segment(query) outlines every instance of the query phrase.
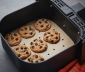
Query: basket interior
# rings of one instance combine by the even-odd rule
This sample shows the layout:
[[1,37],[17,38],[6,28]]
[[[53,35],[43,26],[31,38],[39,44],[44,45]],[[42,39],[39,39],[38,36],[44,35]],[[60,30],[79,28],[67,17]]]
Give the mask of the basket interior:
[[57,24],[61,29],[63,29],[64,32],[72,39],[74,43],[78,42],[80,38],[80,35],[78,35],[79,29],[70,22],[58,9],[54,7],[55,6],[50,7],[50,3],[42,2],[37,2],[35,3],[30,5],[17,11],[10,14],[3,18],[0,25],[0,31],[3,36],[4,36],[8,33],[16,29],[17,28],[18,28],[23,25],[37,19],[42,18],[46,18],[51,20]]

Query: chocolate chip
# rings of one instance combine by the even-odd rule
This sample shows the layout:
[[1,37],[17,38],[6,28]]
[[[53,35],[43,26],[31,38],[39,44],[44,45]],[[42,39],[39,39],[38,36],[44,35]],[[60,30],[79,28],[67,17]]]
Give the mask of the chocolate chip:
[[29,54],[29,52],[26,52],[26,54]]
[[44,27],[42,24],[41,27]]
[[55,38],[58,39],[58,37]]
[[17,36],[16,32],[15,34],[14,32],[14,36]]
[[16,48],[16,50],[19,50],[19,48]]
[[23,47],[20,48],[23,49]]
[[30,59],[27,60],[30,61]]
[[47,39],[49,36],[46,36]]
[[55,42],[53,41],[55,40],[51,40],[51,43]]
[[27,30],[26,26],[25,29],[26,30]]
[[29,26],[29,30],[32,30],[31,26],[30,28]]
[[35,58],[38,58],[38,55],[35,55]]
[[47,35],[45,32],[44,36]]
[[42,46],[39,47],[42,48]]
[[23,29],[20,30],[23,31]]
[[22,55],[18,54],[18,58],[19,57]]
[[40,40],[41,43],[44,43],[42,42],[44,41]]
[[36,47],[38,44],[39,43],[35,43]]
[[25,34],[29,34],[25,32],[24,34],[27,35]]
[[34,33],[31,33],[33,32],[29,33],[31,35]]
[[51,36],[52,37],[53,37],[52,33]]
[[26,49],[27,49],[27,47],[23,48]]
[[50,32],[47,33],[50,34]]
[[39,21],[40,24],[43,22]]
[[16,42],[18,39],[19,38],[16,38]]
[[34,40],[34,41],[35,42],[37,39]]
[[44,61],[44,58],[39,59],[42,61]]
[[34,48],[34,46],[31,47]]
[[33,45],[33,42],[29,43],[32,45]]
[[58,34],[56,31],[55,34]]
[[54,28],[53,30],[55,30]]

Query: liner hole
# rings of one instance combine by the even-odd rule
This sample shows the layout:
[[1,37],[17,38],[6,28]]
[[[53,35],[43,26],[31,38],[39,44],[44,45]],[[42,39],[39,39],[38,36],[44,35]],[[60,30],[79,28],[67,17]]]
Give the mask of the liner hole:
[[62,40],[64,40],[63,38]]
[[50,55],[49,52],[48,55]]
[[53,50],[55,50],[54,48]]
[[25,44],[26,43],[22,44],[25,45]]
[[40,37],[39,38],[40,40]]
[[62,46],[65,47],[65,45]]

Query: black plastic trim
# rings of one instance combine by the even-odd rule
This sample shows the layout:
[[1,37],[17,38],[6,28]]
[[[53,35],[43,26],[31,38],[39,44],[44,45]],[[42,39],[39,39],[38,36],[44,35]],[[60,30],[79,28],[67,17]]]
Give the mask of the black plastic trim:
[[[56,6],[56,8],[58,8],[67,18],[73,22],[73,24],[77,26],[80,30],[81,31],[77,33],[80,33],[80,38],[82,41],[82,46],[81,46],[79,51],[80,55],[79,53],[79,59],[78,59],[80,64],[83,64],[85,61],[85,51],[84,53],[85,47],[85,23],[83,19],[84,18],[81,18],[78,14],[78,12],[84,9],[85,12],[85,8],[80,4],[76,4],[78,5],[74,6],[75,8],[72,9],[72,8],[66,5],[63,1],[58,1],[60,2],[56,3],[55,0],[51,0],[52,4]],[[77,8],[75,7],[79,7],[79,10],[78,8],[75,10],[73,9]],[[58,0],[56,0],[56,1],[57,1]],[[61,4],[61,5],[60,6],[60,4]],[[82,12],[81,11],[81,13],[82,13]],[[83,13],[84,15],[84,12]]]
[[[51,0],[52,4],[56,6],[65,16],[69,19],[76,25],[77,25],[80,30],[81,36],[80,38],[83,40],[85,37],[85,28],[84,30],[85,26],[85,23],[77,14],[74,10],[67,5],[61,0]],[[55,2],[58,1],[57,3]]]

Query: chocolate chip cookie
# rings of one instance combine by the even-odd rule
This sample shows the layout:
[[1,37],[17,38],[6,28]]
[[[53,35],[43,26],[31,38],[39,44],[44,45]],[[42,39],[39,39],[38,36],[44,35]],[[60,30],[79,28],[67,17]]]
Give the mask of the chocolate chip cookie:
[[33,26],[29,26],[25,25],[26,26],[22,26],[19,30],[19,33],[21,37],[26,38],[30,38],[34,36],[35,34],[35,28],[34,30]]
[[21,59],[25,59],[31,55],[31,50],[25,45],[17,45],[19,46],[15,46],[13,49],[16,55]]
[[51,28],[51,24],[49,20],[44,18],[41,18],[43,19],[39,19],[35,24],[34,27],[39,31],[44,32],[50,29]]
[[60,38],[60,33],[56,32],[58,31],[52,30],[48,30],[50,31],[47,31],[44,33],[43,40],[49,43],[54,44],[58,42],[59,42]]
[[17,33],[11,32],[12,33],[8,33],[5,37],[6,40],[10,46],[15,46],[19,44],[20,44],[21,40],[22,40],[21,36]]
[[33,55],[27,58],[27,62],[36,63],[38,63],[44,61],[44,58],[41,56],[37,54],[33,54]]
[[30,43],[30,47],[32,51],[38,53],[43,52],[47,50],[48,46],[46,42],[40,39],[35,39]]

